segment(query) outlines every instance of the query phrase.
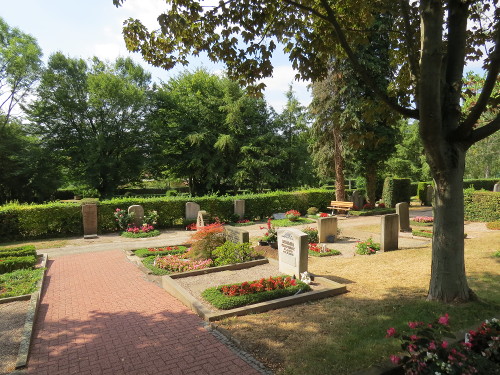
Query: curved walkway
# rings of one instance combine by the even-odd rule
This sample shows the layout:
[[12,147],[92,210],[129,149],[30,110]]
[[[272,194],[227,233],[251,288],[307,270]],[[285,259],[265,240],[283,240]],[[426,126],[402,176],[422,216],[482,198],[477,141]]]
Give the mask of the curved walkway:
[[40,375],[77,374],[81,375],[108,374],[224,374],[253,375],[263,373],[252,366],[239,355],[221,342],[205,328],[202,320],[157,285],[147,281],[139,269],[126,260],[125,254],[119,250],[68,255],[49,261],[48,269],[39,312],[36,322],[34,336],[27,373]]

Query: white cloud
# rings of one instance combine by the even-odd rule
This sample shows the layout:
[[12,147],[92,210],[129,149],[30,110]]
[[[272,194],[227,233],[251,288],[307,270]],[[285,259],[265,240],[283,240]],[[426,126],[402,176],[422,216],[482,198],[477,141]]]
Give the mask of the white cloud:
[[295,75],[296,73],[291,66],[285,65],[278,65],[280,66],[275,66],[273,76],[262,81],[266,84],[265,97],[268,102],[278,113],[281,112],[286,103],[286,99],[285,94],[290,84],[292,84],[295,95],[300,102],[305,106],[309,105],[311,99],[311,95],[307,88],[309,82],[300,80],[300,81],[295,80]]

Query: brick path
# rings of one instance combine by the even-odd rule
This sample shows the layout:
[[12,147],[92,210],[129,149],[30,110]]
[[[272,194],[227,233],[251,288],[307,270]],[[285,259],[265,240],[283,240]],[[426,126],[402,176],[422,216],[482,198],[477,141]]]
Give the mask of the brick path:
[[50,261],[35,330],[27,373],[40,375],[77,374],[81,375],[132,374],[237,374],[261,374],[203,328],[202,322],[196,315],[158,286],[145,280],[143,274],[133,265],[127,261],[122,251],[113,251],[69,255]]

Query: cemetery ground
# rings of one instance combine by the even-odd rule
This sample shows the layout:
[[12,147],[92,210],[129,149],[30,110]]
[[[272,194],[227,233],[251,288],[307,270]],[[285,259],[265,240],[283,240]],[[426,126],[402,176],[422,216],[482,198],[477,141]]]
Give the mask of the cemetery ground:
[[[465,230],[468,234],[465,244],[466,267],[470,286],[480,298],[476,303],[446,305],[425,301],[430,274],[431,253],[429,240],[413,238],[410,233],[403,233],[400,239],[407,241],[404,249],[367,256],[354,256],[354,251],[342,250],[343,255],[321,258],[309,257],[309,271],[347,286],[348,293],[334,297],[258,314],[226,319],[216,323],[218,327],[226,330],[241,347],[278,374],[348,374],[385,360],[400,349],[397,340],[385,339],[386,328],[403,329],[410,320],[430,321],[448,312],[452,328],[456,330],[478,325],[482,320],[497,316],[500,309],[500,281],[499,260],[491,255],[500,248],[500,232],[486,229],[485,223],[466,223]],[[52,260],[65,255],[86,252],[104,252],[114,249],[132,250],[140,247],[182,244],[188,240],[190,233],[181,231],[163,231],[161,236],[150,239],[125,239],[116,235],[105,235],[93,240],[71,239],[48,241],[33,241],[39,252],[47,252]],[[377,240],[380,232],[380,217],[338,217],[342,236],[364,240],[370,236]],[[257,224],[246,228],[254,242],[262,232]],[[267,249],[267,256],[276,256],[272,250]],[[340,244],[332,243],[330,247],[336,248]]]

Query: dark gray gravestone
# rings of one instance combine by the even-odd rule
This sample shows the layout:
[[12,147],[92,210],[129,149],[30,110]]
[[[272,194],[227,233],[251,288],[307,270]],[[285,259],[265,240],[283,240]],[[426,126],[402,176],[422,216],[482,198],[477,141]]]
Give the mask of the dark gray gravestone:
[[306,272],[308,267],[308,245],[307,234],[295,228],[284,228],[282,229],[278,229],[278,247],[279,267],[279,271],[299,278],[301,273]]
[[285,213],[274,213],[272,216],[274,220],[276,220],[285,219],[286,217]]
[[390,214],[382,216],[381,221],[381,250],[385,251],[398,250],[399,223],[399,214]]
[[401,202],[396,204],[396,212],[399,216],[399,230],[402,232],[406,232],[411,231],[410,223],[409,218],[409,206],[407,202]]
[[428,185],[426,188],[425,195],[425,205],[432,206],[433,197],[434,193],[434,189],[432,185]]
[[364,196],[361,194],[357,191],[357,190],[353,192],[352,197],[352,201],[357,208],[358,209],[362,209],[364,204]]
[[225,231],[225,235],[226,241],[229,241],[235,243],[244,243],[249,242],[249,232],[246,230],[231,226],[224,226]]
[[245,214],[245,200],[235,200],[234,203],[234,214],[238,216],[241,219],[243,219]]
[[83,225],[84,235],[84,239],[89,239],[97,237],[97,204],[86,204],[82,206]]

